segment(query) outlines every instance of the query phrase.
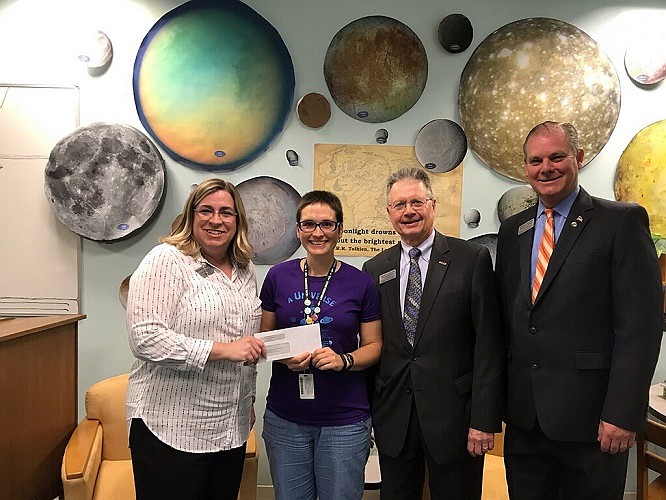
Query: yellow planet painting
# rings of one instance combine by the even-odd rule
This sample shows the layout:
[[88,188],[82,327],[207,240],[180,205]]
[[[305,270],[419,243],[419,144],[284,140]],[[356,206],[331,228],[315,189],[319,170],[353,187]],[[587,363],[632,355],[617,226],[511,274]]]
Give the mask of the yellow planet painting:
[[616,199],[626,202],[634,202],[641,205],[648,211],[652,234],[666,235],[666,119],[645,127],[635,135],[622,154],[619,161],[615,179],[615,193]]

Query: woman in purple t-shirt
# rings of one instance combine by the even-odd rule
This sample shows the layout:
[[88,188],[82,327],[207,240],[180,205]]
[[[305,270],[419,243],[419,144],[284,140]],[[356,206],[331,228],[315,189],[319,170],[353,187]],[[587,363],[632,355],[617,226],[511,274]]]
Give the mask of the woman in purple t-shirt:
[[262,310],[261,330],[265,331],[314,323],[320,323],[322,348],[273,363],[263,430],[276,499],[317,499],[323,500],[362,499],[364,485],[364,470],[370,447],[371,424],[364,369],[378,362],[382,345],[379,296],[376,286],[370,276],[351,266],[336,260],[334,254],[335,247],[343,232],[343,216],[341,203],[337,196],[327,191],[313,191],[303,196],[297,208],[297,235],[307,254],[306,259],[297,259],[278,264],[269,270],[261,290]]

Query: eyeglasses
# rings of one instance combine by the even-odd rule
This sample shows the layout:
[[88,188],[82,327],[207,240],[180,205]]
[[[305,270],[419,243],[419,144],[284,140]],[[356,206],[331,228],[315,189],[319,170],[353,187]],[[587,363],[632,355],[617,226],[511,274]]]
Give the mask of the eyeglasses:
[[409,204],[414,210],[420,210],[425,206],[427,202],[432,200],[430,197],[425,199],[413,199],[409,201],[398,201],[388,206],[394,211],[399,212],[404,212]]
[[298,227],[302,232],[309,233],[314,232],[318,226],[324,233],[330,233],[335,231],[339,227],[340,221],[324,220],[318,223],[314,221],[310,220],[305,220],[297,223]]
[[216,213],[222,220],[229,220],[233,219],[237,216],[237,212],[235,212],[229,209],[221,209],[218,211],[216,211],[211,208],[203,208],[199,209],[194,209],[193,211],[198,214],[202,219],[207,220],[212,219]]

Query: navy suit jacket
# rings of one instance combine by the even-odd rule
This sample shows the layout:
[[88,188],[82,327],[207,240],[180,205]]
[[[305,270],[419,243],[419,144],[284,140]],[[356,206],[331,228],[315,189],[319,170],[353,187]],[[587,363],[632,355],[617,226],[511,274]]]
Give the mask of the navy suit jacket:
[[528,431],[537,419],[545,435],[553,440],[583,442],[596,441],[600,419],[626,429],[635,431],[642,428],[647,408],[649,387],[658,356],[662,334],[663,293],[656,254],[650,235],[647,212],[639,205],[614,202],[592,197],[581,188],[557,242],[535,303],[531,304],[530,263],[536,206],[507,219],[499,231],[496,273],[502,304],[503,326],[508,344],[507,395],[505,417],[507,422]]
[[372,413],[376,441],[380,452],[393,457],[398,456],[404,443],[413,400],[416,406],[421,427],[429,451],[438,463],[447,463],[460,459],[466,452],[468,427],[488,432],[500,432],[504,352],[499,321],[499,304],[494,281],[491,258],[488,249],[480,245],[442,235],[436,232],[423,292],[413,349],[407,342],[400,305],[400,244],[391,247],[365,263],[363,269],[373,276],[379,287],[382,315],[383,345],[375,385]]

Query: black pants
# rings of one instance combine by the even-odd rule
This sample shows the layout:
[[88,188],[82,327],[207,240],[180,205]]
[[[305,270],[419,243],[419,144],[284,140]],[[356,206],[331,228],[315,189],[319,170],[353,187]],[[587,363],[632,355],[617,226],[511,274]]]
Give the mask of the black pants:
[[627,470],[628,452],[618,453],[614,455],[602,452],[598,442],[589,442],[581,443],[554,441],[545,436],[537,422],[533,428],[528,431],[507,424],[504,451],[504,456],[510,499],[516,500],[622,500]]
[[207,453],[190,453],[177,450],[167,445],[154,436],[141,419],[132,419],[129,437],[137,500],[237,500],[244,462],[246,445],[226,451]]
[[471,457],[465,449],[463,457],[452,463],[438,464],[431,455],[422,435],[416,407],[412,404],[409,427],[402,450],[398,457],[389,457],[379,452],[381,479],[380,499],[385,500],[410,500],[421,499],[424,485],[425,464],[428,468],[430,496],[432,500],[477,500],[481,498],[484,457]]

